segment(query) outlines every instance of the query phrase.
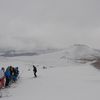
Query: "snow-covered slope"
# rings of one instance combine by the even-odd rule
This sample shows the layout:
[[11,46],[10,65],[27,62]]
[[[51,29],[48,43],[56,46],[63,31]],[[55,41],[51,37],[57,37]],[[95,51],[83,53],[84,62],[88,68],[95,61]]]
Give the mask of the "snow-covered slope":
[[50,53],[38,55],[39,56],[27,56],[13,57],[8,57],[9,60],[23,62],[30,63],[32,65],[33,64],[38,65],[38,64],[42,66],[46,66],[48,67],[52,66],[50,67],[56,66],[61,67],[63,63],[63,66],[67,66],[68,62],[67,64],[67,59],[61,59],[61,58],[63,55],[64,51],[58,51],[56,52]]
[[89,47],[90,46],[80,44],[77,44],[73,45],[66,49],[63,55],[65,55],[61,57],[64,58],[71,60],[79,60],[90,61],[97,60],[95,59],[100,58],[100,51]]
[[[13,65],[14,66],[19,66],[20,70],[20,79],[9,88],[7,89],[2,90],[3,98],[0,98],[2,100],[100,100],[100,77],[100,73],[98,70],[91,66],[87,64],[81,65],[68,65],[61,59],[59,58],[62,56],[63,52],[57,52],[57,53],[41,55],[37,56],[28,57],[21,57],[7,58],[5,59],[1,58],[0,62],[1,66]],[[37,66],[38,70],[38,74],[37,72],[38,77],[33,79],[32,64],[39,65]],[[46,65],[47,69],[43,69],[42,66]],[[57,66],[60,65],[62,66]]]
[[[7,52],[7,50],[3,52],[4,51],[0,51],[1,56],[8,57],[12,57],[16,58],[16,56],[20,56],[21,59],[22,57],[21,56],[32,56],[30,60],[33,58],[33,54],[35,57],[35,55],[46,54],[46,57],[47,55],[50,62],[50,60],[55,62],[53,58],[53,57],[56,58],[54,57],[58,58],[56,60],[60,58],[61,59],[64,61],[64,59],[67,61],[79,62],[83,62],[83,63],[96,60],[96,59],[100,58],[100,50],[97,50],[89,47],[89,46],[81,44],[76,44],[74,45],[73,45],[69,47],[66,49],[59,50],[57,49],[49,49],[33,50],[28,51],[30,50],[16,50],[18,51],[14,50],[8,50]],[[46,60],[45,58],[41,56],[41,58]],[[52,53],[53,54],[48,54],[48,53]],[[55,56],[58,55],[57,57]],[[25,59],[27,60],[26,57]],[[52,60],[51,58],[52,56]]]
[[[50,64],[50,66],[59,66],[57,67],[62,66],[62,62],[64,66],[66,66],[71,62],[76,62],[76,59],[78,63],[78,59],[79,60],[82,60],[80,61],[79,62],[87,62],[96,60],[99,56],[100,58],[100,51],[98,50],[93,49],[85,45],[75,44],[77,45],[73,45],[66,49],[59,51],[51,53],[42,54],[37,56],[25,56],[13,57],[9,58],[8,56],[9,59],[17,61],[30,63],[32,64],[34,63],[38,65],[39,64],[43,65],[44,66],[49,66],[49,62]],[[6,58],[7,60],[7,57]],[[41,60],[42,59],[44,60]]]
[[[99,51],[96,50],[84,45],[74,45],[67,49],[60,51],[59,51],[52,53],[44,54],[36,56],[27,56],[7,57],[0,57],[0,66],[6,67],[10,65],[15,66],[19,66],[20,72],[20,79],[9,88],[8,89],[4,89],[1,91],[3,96],[4,97],[0,98],[2,100],[47,100],[100,100],[100,95],[99,97],[100,90],[99,86],[100,76],[100,72],[89,64],[71,64],[69,61],[69,59],[83,59],[87,58],[89,59],[94,58],[98,56],[99,58]],[[38,69],[38,74],[37,72],[38,77],[36,78],[33,77],[32,66],[34,64],[36,65]]]

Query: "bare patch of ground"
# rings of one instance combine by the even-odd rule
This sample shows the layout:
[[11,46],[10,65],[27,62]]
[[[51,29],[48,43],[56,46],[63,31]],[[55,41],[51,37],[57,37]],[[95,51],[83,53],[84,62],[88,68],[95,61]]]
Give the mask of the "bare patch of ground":
[[92,64],[94,67],[100,70],[100,58],[98,59],[93,63]]

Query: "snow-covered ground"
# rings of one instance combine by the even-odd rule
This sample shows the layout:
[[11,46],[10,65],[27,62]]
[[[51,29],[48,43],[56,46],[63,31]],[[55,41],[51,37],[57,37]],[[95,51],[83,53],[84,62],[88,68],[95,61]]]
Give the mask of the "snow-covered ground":
[[[47,54],[38,56],[26,57],[17,57],[9,58],[3,59],[5,58],[0,58],[0,66],[9,66],[7,65],[19,66],[20,70],[20,79],[9,88],[8,89],[4,89],[2,90],[3,98],[0,98],[2,100],[100,100],[100,74],[99,70],[95,69],[95,68],[88,64],[80,65],[82,64],[68,64],[67,60],[65,59],[60,59],[61,56],[62,58],[62,53],[61,53],[57,52],[59,53]],[[36,65],[38,69],[38,74],[37,72],[38,77],[36,78],[33,77],[32,67],[32,63]],[[47,69],[43,69],[43,66],[47,67]]]

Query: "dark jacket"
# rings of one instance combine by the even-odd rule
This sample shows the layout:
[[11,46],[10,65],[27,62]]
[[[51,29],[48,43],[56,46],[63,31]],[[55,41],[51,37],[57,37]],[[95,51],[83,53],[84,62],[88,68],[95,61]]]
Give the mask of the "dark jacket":
[[34,65],[33,68],[33,72],[35,72],[36,74],[37,70],[37,69]]

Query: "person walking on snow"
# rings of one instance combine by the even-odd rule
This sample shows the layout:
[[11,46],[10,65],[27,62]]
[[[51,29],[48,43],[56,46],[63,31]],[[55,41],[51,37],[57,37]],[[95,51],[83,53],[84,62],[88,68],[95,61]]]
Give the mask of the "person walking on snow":
[[37,69],[33,64],[33,67],[34,77],[37,77],[36,72],[37,74]]

